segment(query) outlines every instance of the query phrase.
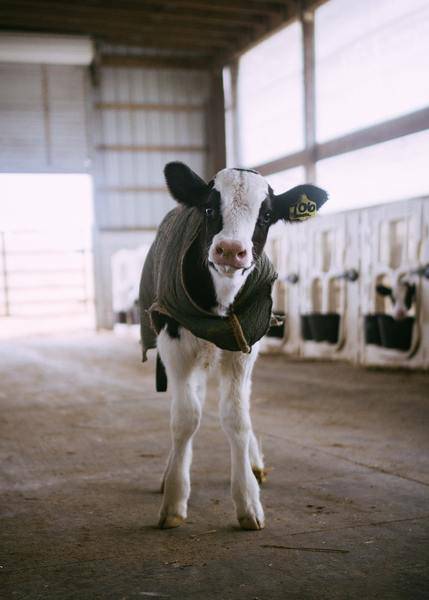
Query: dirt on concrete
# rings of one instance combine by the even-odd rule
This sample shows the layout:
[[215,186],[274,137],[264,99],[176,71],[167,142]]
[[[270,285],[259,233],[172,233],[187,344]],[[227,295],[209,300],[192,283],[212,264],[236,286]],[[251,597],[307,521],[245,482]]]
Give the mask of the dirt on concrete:
[[154,392],[154,362],[142,366],[137,342],[105,333],[23,339],[0,343],[0,453],[1,463],[0,598],[54,599],[137,598],[275,600],[418,599],[429,598],[429,494],[428,375],[424,373],[370,371],[345,364],[291,360],[281,356],[262,356],[256,366],[253,390],[253,420],[271,471],[261,493],[266,513],[266,528],[259,532],[242,531],[237,527],[229,490],[229,448],[218,423],[215,384],[211,385],[201,430],[196,436],[188,523],[176,530],[156,529],[160,499],[159,484],[169,447],[169,395]]

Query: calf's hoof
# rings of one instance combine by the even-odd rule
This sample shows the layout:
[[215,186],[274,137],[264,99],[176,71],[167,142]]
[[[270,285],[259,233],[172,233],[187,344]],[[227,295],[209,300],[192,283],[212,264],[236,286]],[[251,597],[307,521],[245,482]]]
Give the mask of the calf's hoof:
[[166,529],[175,528],[180,526],[184,523],[185,519],[179,515],[164,515],[166,516],[161,516],[158,524],[160,529]]
[[239,522],[241,528],[245,530],[260,530],[264,528],[264,520],[252,515],[245,515],[238,518]]
[[264,483],[267,479],[269,471],[269,469],[256,467],[257,466],[252,466],[252,471],[259,484],[260,484]]

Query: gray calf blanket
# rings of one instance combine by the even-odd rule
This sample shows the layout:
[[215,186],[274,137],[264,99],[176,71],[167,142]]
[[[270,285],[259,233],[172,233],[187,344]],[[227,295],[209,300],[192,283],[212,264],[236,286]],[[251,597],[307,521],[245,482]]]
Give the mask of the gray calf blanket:
[[266,334],[272,322],[272,302],[271,293],[272,285],[277,276],[272,264],[266,255],[262,254],[257,260],[255,266],[237,296],[227,316],[219,316],[203,309],[194,302],[185,286],[184,273],[184,260],[191,245],[196,238],[203,223],[203,217],[199,209],[179,206],[167,214],[160,226],[158,232],[145,261],[140,284],[141,333],[143,361],[147,361],[147,350],[156,347],[156,337],[159,332],[157,321],[160,314],[169,316],[198,337],[213,343],[220,348],[232,351],[250,352],[251,346]]

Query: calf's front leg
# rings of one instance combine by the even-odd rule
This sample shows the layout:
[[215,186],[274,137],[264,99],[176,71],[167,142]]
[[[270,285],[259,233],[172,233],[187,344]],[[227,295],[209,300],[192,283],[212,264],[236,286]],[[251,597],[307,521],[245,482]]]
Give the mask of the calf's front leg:
[[252,369],[257,356],[257,348],[255,345],[249,355],[238,352],[223,351],[220,360],[221,381],[220,386],[220,414],[222,426],[229,440],[231,452],[231,489],[238,520],[242,529],[258,530],[264,528],[264,512],[259,497],[259,487],[252,469],[250,456],[255,454],[255,439],[253,434],[250,416],[250,398]]
[[202,408],[202,394],[201,389],[204,384],[204,374],[194,365],[195,355],[192,345],[186,343],[187,333],[183,331],[182,340],[172,340],[164,330],[160,335],[158,341],[158,348],[167,370],[168,378],[172,393],[171,416],[171,429],[172,445],[163,481],[163,499],[160,511],[159,524],[160,528],[171,528],[180,526],[187,517],[187,506],[191,488],[190,479],[190,470],[192,459],[192,439],[199,426]]

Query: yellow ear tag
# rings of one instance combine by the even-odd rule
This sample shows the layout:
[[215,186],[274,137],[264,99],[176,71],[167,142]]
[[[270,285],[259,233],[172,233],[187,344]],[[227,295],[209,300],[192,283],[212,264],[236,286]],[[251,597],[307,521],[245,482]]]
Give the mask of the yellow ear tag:
[[299,221],[306,220],[307,218],[315,216],[317,212],[317,205],[314,201],[310,200],[306,194],[302,194],[296,204],[289,207],[289,220],[294,221]]

